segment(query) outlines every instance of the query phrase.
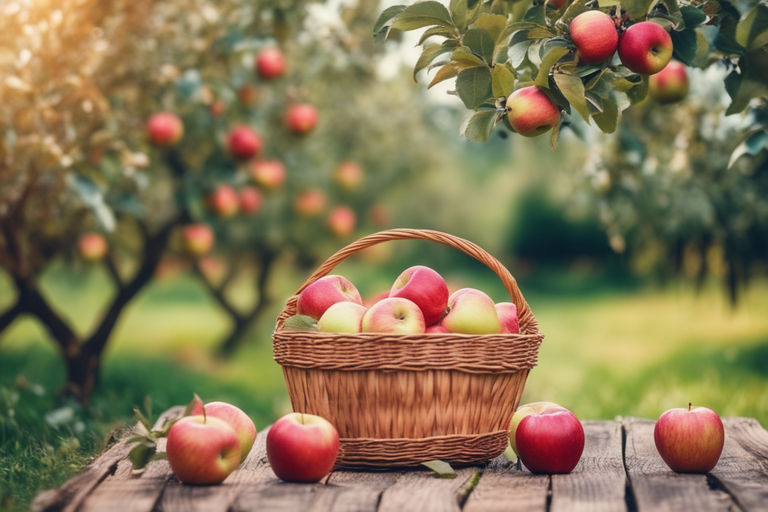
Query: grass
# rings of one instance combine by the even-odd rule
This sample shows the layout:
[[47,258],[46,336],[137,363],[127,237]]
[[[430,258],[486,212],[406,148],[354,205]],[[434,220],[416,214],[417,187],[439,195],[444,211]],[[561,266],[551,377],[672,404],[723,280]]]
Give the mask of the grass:
[[[63,378],[63,369],[43,330],[29,320],[21,321],[5,334],[0,345],[0,508],[24,510],[38,490],[58,486],[95,456],[132,420],[132,410],[150,398],[156,412],[188,400],[194,391],[207,400],[227,400],[242,406],[261,429],[289,408],[280,369],[271,358],[270,333],[280,305],[275,306],[250,335],[249,342],[229,362],[210,358],[212,345],[226,330],[226,321],[192,279],[180,277],[155,283],[130,309],[119,326],[106,357],[103,377],[88,410],[58,400],[56,391]],[[739,308],[732,311],[717,288],[705,288],[699,295],[682,285],[658,289],[582,275],[553,275],[548,279],[523,279],[521,286],[546,336],[540,352],[539,365],[530,374],[522,401],[547,400],[563,403],[583,419],[605,419],[622,416],[656,417],[669,407],[684,406],[689,401],[714,408],[722,415],[755,416],[765,427],[768,423],[768,326],[768,282],[759,282],[746,292]],[[49,276],[47,290],[58,298],[58,306],[78,313],[71,320],[81,328],[87,327],[108,292],[103,286],[103,276],[91,273],[73,277]],[[369,260],[346,263],[339,270],[369,294],[388,285],[400,269],[373,265]],[[448,276],[452,282],[484,288],[500,301],[505,294],[496,277],[483,269],[461,264],[466,271]],[[300,278],[286,272],[275,279],[277,295],[287,297],[300,283]],[[84,289],[73,284],[83,280],[87,283]]]

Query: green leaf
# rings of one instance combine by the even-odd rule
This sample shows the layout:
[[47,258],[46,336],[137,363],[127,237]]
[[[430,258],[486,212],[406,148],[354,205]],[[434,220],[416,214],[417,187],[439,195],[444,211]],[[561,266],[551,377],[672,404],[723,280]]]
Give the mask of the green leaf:
[[[732,101],[726,111],[726,115],[729,115],[741,112],[747,108],[751,99],[768,94],[768,85],[752,80],[733,71],[726,77],[725,81],[726,89]],[[742,63],[743,59],[741,59],[740,64]]]
[[378,34],[384,30],[387,23],[401,13],[406,7],[405,5],[396,5],[390,7],[386,9],[382,12],[377,20],[374,25],[373,32],[374,34]]
[[590,115],[589,109],[587,105],[584,86],[582,82],[578,77],[561,73],[555,73],[554,78],[556,85],[561,93],[578,113],[589,123]]
[[467,108],[471,109],[475,109],[490,99],[492,95],[491,86],[492,80],[489,68],[484,66],[465,69],[459,72],[456,83],[456,89],[459,97]]
[[602,9],[615,6],[621,4],[620,0],[598,0],[598,7]]
[[698,41],[696,31],[692,29],[687,29],[680,31],[671,31],[670,35],[672,39],[674,47],[674,56],[679,60],[686,64],[691,65],[697,54],[697,45]]
[[707,19],[707,15],[700,9],[695,7],[689,6],[684,6],[680,9],[685,28],[694,28],[699,25],[703,24]]
[[529,39],[542,39],[554,37],[556,33],[547,27],[538,25],[533,28],[529,30],[527,35]]
[[82,203],[92,212],[103,229],[110,232],[114,230],[116,224],[116,220],[113,212],[109,206],[105,202],[103,194],[97,184],[88,177],[76,174],[67,174],[67,183],[77,194]]
[[545,88],[549,88],[549,74],[553,66],[563,57],[569,53],[569,48],[559,46],[551,49],[543,58],[536,77],[534,81],[537,86]]
[[754,156],[768,147],[768,131],[761,129],[747,137],[732,153],[729,160],[728,167],[730,169],[733,165],[741,156],[748,155]]
[[452,19],[457,29],[461,32],[466,30],[468,23],[468,0],[450,0],[449,8]]
[[492,64],[495,44],[495,40],[486,30],[479,28],[472,28],[465,33],[462,39],[462,43],[473,51],[477,55],[483,58],[487,63]]
[[511,16],[513,21],[522,21],[524,18],[527,12],[533,3],[533,0],[520,0],[512,3]]
[[533,22],[539,25],[546,25],[546,6],[544,2],[539,3],[541,4],[536,4],[525,12],[523,20]]
[[497,114],[495,110],[487,110],[474,113],[466,120],[461,129],[462,135],[469,140],[474,142],[483,143],[487,141],[491,135],[496,122]]
[[508,56],[509,62],[514,68],[518,68],[523,62],[527,54],[528,50],[531,45],[531,41],[525,41],[511,46],[508,52]]
[[413,69],[413,78],[416,82],[416,74],[426,67],[438,56],[452,51],[456,47],[457,43],[454,41],[446,41],[440,45],[436,43],[426,46]]
[[633,20],[645,17],[645,16],[649,11],[651,6],[654,2],[654,0],[622,0],[621,5],[624,10],[629,16]]
[[558,21],[557,20],[557,25],[564,27],[568,27],[573,19],[580,14],[586,11],[592,9],[586,5],[588,0],[574,0],[567,8]]
[[648,94],[648,75],[633,75],[639,77],[640,80],[638,81],[636,86],[625,92],[632,105],[644,100]]
[[494,67],[491,73],[492,77],[492,93],[495,98],[502,96],[508,96],[514,88],[515,75],[507,66],[499,64]]
[[294,315],[288,318],[287,318],[284,325],[286,329],[295,330],[317,330],[317,325],[315,319],[306,315]]
[[752,43],[754,39],[768,28],[768,6],[762,4],[758,4],[753,8],[746,12],[741,18],[736,28],[735,35],[736,42],[742,46],[749,49],[752,48]]
[[726,54],[732,54],[741,55],[745,48],[736,41],[736,32],[739,21],[740,15],[739,11],[728,2],[719,2],[719,7],[717,14],[719,21],[718,31],[714,41],[715,48]]
[[133,469],[142,469],[149,463],[156,452],[156,444],[148,441],[146,442],[138,442],[129,452],[129,460],[131,461]]
[[482,13],[479,16],[474,26],[483,29],[488,32],[494,41],[499,44],[501,36],[504,32],[507,25],[507,20],[506,16],[498,14]]
[[675,24],[679,24],[683,20],[680,7],[677,0],[662,0],[662,2],[666,7],[670,17],[674,20]]
[[406,31],[433,25],[448,27],[454,27],[450,14],[443,4],[432,0],[412,4],[400,12],[392,24],[392,28]]
[[431,460],[433,461],[422,462],[421,464],[432,470],[434,472],[434,476],[438,478],[456,478],[456,474],[452,467],[446,462],[439,460]]
[[147,431],[151,430],[152,426],[151,422],[138,408],[134,408],[133,411],[137,418],[140,423],[145,427]]
[[613,133],[616,129],[618,123],[619,113],[618,106],[614,102],[607,98],[603,98],[602,103],[602,112],[597,112],[592,116],[599,128],[605,133]]
[[478,66],[487,67],[487,63],[482,59],[474,54],[468,47],[459,47],[452,53],[451,58],[454,63],[459,69],[459,70]]
[[452,29],[445,27],[440,26],[436,26],[425,30],[422,34],[417,45],[422,45],[429,37],[438,36],[449,38],[453,38],[457,35],[455,33]]
[[448,63],[439,69],[428,86],[428,89],[441,82],[449,79],[454,77],[458,74],[459,70],[453,63]]

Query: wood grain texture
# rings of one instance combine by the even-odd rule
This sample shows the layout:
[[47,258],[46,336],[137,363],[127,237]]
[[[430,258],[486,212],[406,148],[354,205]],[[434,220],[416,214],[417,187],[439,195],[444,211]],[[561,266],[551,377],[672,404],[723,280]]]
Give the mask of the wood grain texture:
[[529,511],[534,512],[547,510],[551,480],[548,475],[534,475],[525,468],[510,462],[502,455],[491,461],[484,471],[478,483],[469,495],[463,510],[471,512],[498,511]]
[[459,494],[461,489],[480,469],[473,467],[469,467],[456,470],[457,477],[452,479],[435,478],[431,471],[425,470],[406,471],[401,474],[395,483],[382,492],[378,510],[382,512],[401,512],[405,510],[418,510],[424,512],[460,511]]

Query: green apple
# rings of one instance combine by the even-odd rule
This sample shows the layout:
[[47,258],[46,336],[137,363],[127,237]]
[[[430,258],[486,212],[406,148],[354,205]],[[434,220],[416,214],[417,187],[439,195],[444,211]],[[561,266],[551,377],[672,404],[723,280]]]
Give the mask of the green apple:
[[502,332],[495,304],[489,296],[480,290],[469,288],[463,288],[454,292],[448,299],[447,313],[440,323],[450,332],[454,333],[477,334],[494,334]]
[[360,332],[362,318],[368,308],[356,302],[348,301],[340,301],[327,308],[320,318],[317,325],[319,331],[327,332],[348,333],[355,333]]

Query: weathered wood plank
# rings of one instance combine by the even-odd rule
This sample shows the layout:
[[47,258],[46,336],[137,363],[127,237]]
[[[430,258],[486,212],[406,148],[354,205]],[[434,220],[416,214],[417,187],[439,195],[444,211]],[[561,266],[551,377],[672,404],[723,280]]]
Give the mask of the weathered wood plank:
[[502,454],[491,462],[485,469],[477,484],[469,496],[464,506],[464,512],[525,511],[535,512],[547,510],[551,479],[548,475],[534,475],[525,468],[510,462]]
[[160,498],[167,480],[162,478],[136,478],[125,480],[105,480],[84,500],[82,506],[78,508],[78,512],[101,512],[105,511],[138,512],[151,512]]
[[709,486],[706,475],[688,474],[677,474],[667,467],[656,450],[653,438],[654,420],[630,418],[623,421],[626,436],[625,461],[633,493],[634,502],[639,511],[678,511],[739,510],[737,505],[726,492]]
[[435,478],[429,470],[414,470],[402,472],[395,483],[387,488],[382,492],[378,510],[382,512],[401,512],[405,510],[418,510],[424,512],[460,511],[459,492],[481,469],[474,467],[468,467],[456,470],[457,477],[452,479]]
[[378,508],[379,501],[383,492],[396,483],[402,472],[363,472],[338,470],[331,474],[327,482],[328,487],[339,487],[345,490],[336,497],[333,510],[346,511],[375,512]]
[[627,507],[625,502],[626,478],[622,454],[622,434],[621,425],[616,422],[585,421],[583,424],[585,432],[585,445],[584,452],[578,464],[572,473],[564,475],[552,475],[552,497],[550,511],[574,512],[625,511]]

